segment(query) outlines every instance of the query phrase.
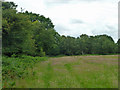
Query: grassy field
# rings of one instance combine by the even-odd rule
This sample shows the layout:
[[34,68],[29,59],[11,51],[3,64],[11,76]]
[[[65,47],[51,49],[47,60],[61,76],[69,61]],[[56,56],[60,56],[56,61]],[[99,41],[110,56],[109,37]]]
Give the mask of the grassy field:
[[[15,84],[11,87],[24,88],[28,88],[26,87],[33,88],[117,88],[118,86],[118,56],[116,55],[94,55],[90,56],[69,56],[53,58],[49,58],[49,59],[45,61],[39,62],[31,69],[31,68],[27,70],[29,71],[27,77],[23,78],[16,79],[12,80],[9,80],[9,82],[13,82],[14,80]],[[10,86],[5,86],[8,87]]]

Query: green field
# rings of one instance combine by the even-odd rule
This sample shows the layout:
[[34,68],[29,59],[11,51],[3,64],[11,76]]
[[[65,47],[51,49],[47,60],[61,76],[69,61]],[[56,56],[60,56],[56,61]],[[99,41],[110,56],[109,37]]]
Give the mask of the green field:
[[[7,76],[2,76],[6,79],[4,80],[3,81],[3,87],[5,88],[9,87],[24,88],[117,88],[118,86],[118,56],[116,55],[93,55],[89,56],[66,56],[62,57],[46,58],[37,57],[37,59],[38,61],[34,64],[32,68],[28,67],[25,71],[23,70],[24,73],[27,72],[27,74],[23,76],[19,77],[16,77],[11,79],[5,74],[3,74]],[[11,59],[9,58],[4,58],[4,61],[9,62],[5,60]],[[32,60],[36,60],[36,57],[33,57]],[[26,65],[29,66],[29,64]],[[29,61],[28,57],[27,58]],[[8,73],[7,71],[6,73]]]

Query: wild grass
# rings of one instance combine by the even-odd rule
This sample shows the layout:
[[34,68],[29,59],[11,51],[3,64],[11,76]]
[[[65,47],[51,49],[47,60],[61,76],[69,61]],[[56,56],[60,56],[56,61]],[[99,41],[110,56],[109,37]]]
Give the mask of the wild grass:
[[[118,62],[117,55],[101,55],[99,56],[93,55],[91,56],[68,56],[56,58],[51,58],[45,61],[39,62],[38,63],[34,65],[33,69],[29,68],[28,69],[29,71],[27,77],[23,78],[15,78],[14,80],[15,84],[12,86],[10,87],[25,88],[118,88]],[[8,82],[14,81],[8,79]],[[9,87],[11,86],[7,86],[5,87]],[[7,83],[6,85],[8,85]],[[39,58],[38,59],[39,61]]]

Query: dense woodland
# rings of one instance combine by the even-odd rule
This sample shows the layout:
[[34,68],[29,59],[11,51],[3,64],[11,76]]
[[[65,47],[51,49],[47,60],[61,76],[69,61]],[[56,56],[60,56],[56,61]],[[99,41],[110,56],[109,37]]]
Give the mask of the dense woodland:
[[117,44],[120,43],[120,39],[115,43],[112,37],[104,34],[104,35],[89,36],[85,34],[83,34],[76,38],[74,37],[61,35],[54,29],[54,25],[51,20],[50,18],[47,18],[42,15],[34,13],[27,11],[22,12],[24,11],[19,12],[16,10],[17,6],[14,2],[3,2],[2,5],[2,49],[3,55],[11,56],[14,55],[18,56],[19,55],[42,56],[47,56],[66,55],[74,55],[93,54],[115,54],[119,53],[118,48],[120,45]]

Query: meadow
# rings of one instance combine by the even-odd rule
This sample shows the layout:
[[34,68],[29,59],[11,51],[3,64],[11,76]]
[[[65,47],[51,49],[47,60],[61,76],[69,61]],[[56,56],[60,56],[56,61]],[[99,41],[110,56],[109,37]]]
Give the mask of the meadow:
[[38,57],[24,56],[20,58],[16,58],[14,57],[10,58],[6,57],[3,57],[3,66],[3,88],[11,88],[9,87],[16,88],[117,88],[118,86],[118,55],[88,55],[86,56],[72,56],[52,57]]
[[[2,87],[5,88],[118,88],[118,55],[112,55],[115,54],[119,54],[120,50],[118,50],[120,47],[120,38],[115,42],[112,36],[105,32],[101,33],[99,31],[96,35],[90,36],[85,33],[83,35],[81,31],[77,33],[75,37],[73,37],[72,33],[67,35],[58,33],[59,29],[55,28],[57,25],[61,25],[61,23],[57,24],[52,22],[51,16],[46,17],[42,12],[38,13],[32,11],[25,10],[21,6],[21,11],[17,10],[18,6],[15,2],[11,2],[4,0],[2,0],[2,26],[0,26],[2,29],[2,43],[2,83]],[[72,28],[74,32],[75,30],[80,28],[78,28]],[[73,21],[75,18],[71,19],[68,21]],[[76,18],[77,21],[80,18]],[[112,31],[113,28],[110,27]],[[64,16],[64,14],[61,15]],[[69,30],[66,31],[69,32]]]

